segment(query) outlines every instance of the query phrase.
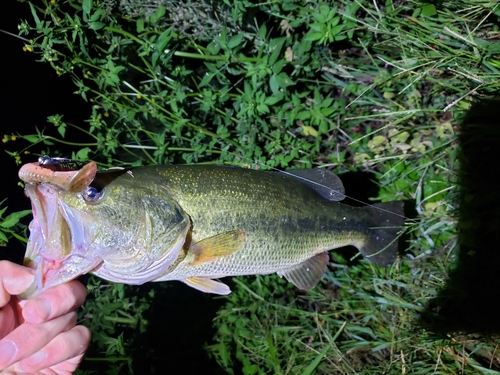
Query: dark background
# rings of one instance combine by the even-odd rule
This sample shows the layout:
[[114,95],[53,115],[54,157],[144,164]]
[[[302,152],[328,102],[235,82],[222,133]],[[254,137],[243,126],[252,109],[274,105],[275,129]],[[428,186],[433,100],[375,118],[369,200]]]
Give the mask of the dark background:
[[[42,129],[47,126],[46,133],[55,135],[56,131],[46,122],[46,118],[51,115],[58,114],[64,115],[64,120],[77,124],[83,124],[83,120],[89,117],[91,110],[90,103],[86,103],[80,96],[73,94],[75,88],[69,75],[57,76],[49,64],[35,61],[39,58],[36,54],[23,51],[24,41],[0,32],[0,138],[5,134],[35,134],[35,127]],[[4,169],[3,179],[0,190],[0,201],[7,199],[1,207],[8,206],[8,212],[12,212],[30,208],[30,202],[24,195],[22,188],[17,185],[18,180],[17,173],[19,167],[11,157],[4,150],[15,151],[21,150],[29,144],[21,139],[14,142],[0,143],[0,161]],[[18,24],[23,20],[32,21],[32,16],[28,4],[9,0],[3,3],[0,15],[0,29],[18,35]],[[9,242],[8,246],[0,249],[0,258],[20,262],[24,251],[24,246],[14,239]],[[37,155],[21,155],[23,163],[36,161]],[[29,151],[34,152],[41,152],[45,147],[37,146]],[[23,222],[27,223],[32,219],[29,215]]]

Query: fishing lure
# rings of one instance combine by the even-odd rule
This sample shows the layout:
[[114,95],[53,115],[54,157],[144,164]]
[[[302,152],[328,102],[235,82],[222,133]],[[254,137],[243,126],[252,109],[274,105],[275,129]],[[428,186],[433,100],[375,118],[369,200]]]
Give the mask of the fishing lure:
[[39,166],[45,168],[55,171],[76,171],[82,168],[86,163],[81,161],[67,158],[51,157],[47,155],[39,156],[38,162]]
[[20,179],[27,183],[40,184],[47,184],[57,186],[65,191],[78,192],[89,185],[93,180],[97,172],[97,165],[94,163],[88,163],[71,159],[60,158],[45,156],[41,156],[37,162],[29,163],[22,166],[19,172]]

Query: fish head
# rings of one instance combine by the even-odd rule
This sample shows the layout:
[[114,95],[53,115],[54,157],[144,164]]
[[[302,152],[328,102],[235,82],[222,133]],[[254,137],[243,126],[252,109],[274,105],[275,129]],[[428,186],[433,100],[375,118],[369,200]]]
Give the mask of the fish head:
[[135,179],[132,170],[114,169],[98,173],[95,163],[88,163],[79,170],[67,171],[40,170],[35,162],[22,167],[19,173],[20,177],[25,183],[25,192],[32,202],[33,219],[29,226],[30,234],[24,264],[36,271],[35,281],[20,298],[30,298],[51,287],[71,280],[90,271],[108,280],[133,284],[140,284],[156,279],[176,259],[183,245],[190,226],[189,218],[165,189],[156,186],[150,187],[144,178]]

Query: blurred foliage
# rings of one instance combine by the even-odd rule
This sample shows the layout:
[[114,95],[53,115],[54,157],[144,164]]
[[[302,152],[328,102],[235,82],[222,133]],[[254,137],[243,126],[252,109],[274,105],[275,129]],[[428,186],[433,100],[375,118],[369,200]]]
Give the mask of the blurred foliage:
[[[6,246],[9,240],[14,237],[15,238],[22,242],[26,242],[25,237],[25,231],[26,227],[20,223],[20,219],[30,214],[32,212],[29,210],[20,211],[11,213],[3,217],[9,207],[5,206],[0,209],[0,247]],[[0,202],[0,207],[4,204],[5,200]],[[20,235],[24,233],[24,236]]]

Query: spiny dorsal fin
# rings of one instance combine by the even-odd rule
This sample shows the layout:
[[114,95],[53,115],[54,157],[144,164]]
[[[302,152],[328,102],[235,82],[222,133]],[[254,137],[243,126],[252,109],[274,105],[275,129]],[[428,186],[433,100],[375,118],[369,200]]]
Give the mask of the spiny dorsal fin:
[[196,266],[202,263],[214,261],[220,257],[231,255],[241,248],[244,242],[246,235],[246,231],[230,231],[206,238],[194,244],[190,247],[185,261],[191,266]]
[[324,198],[331,201],[342,201],[345,197],[345,189],[339,177],[329,170],[318,168],[311,169],[287,170],[286,173],[296,177],[301,181],[312,188]]
[[305,290],[309,290],[315,287],[321,278],[326,269],[329,259],[328,253],[324,252],[316,255],[309,259],[289,269],[278,272],[278,275],[283,276],[290,282],[300,289]]
[[180,281],[182,281],[191,287],[195,289],[199,290],[203,292],[222,295],[227,295],[231,293],[230,288],[226,284],[219,282],[215,281],[211,279],[199,277],[191,277]]

